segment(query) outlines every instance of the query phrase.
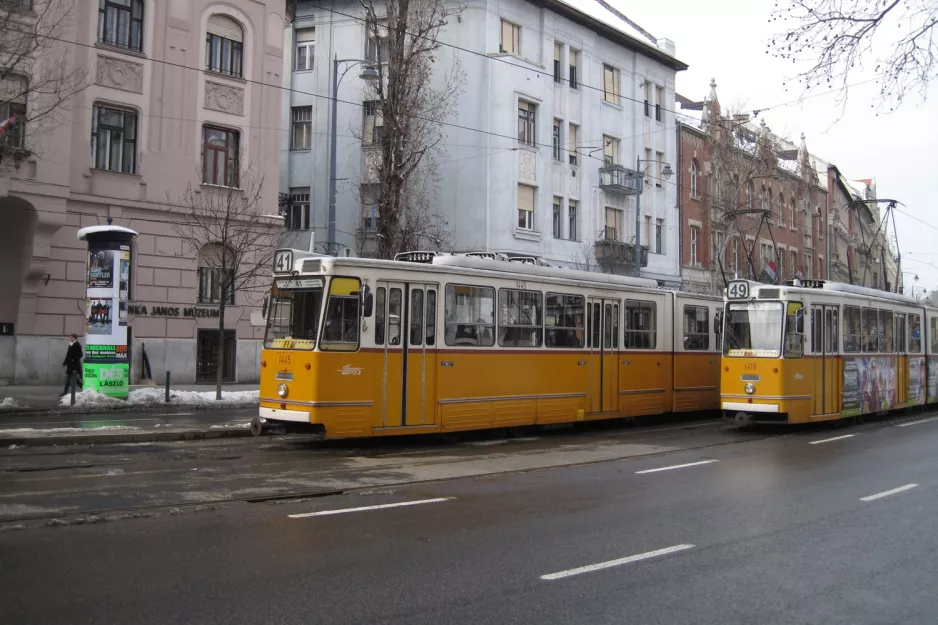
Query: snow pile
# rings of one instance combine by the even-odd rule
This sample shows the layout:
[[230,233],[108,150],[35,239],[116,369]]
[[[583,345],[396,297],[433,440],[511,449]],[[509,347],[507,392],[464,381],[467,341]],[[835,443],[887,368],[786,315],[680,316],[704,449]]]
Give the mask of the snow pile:
[[0,401],[0,409],[9,409],[16,408],[18,405],[15,399],[11,397],[7,397]]
[[4,429],[0,430],[0,439],[3,435],[12,434],[76,434],[87,433],[91,431],[97,432],[102,431],[112,432],[117,431],[139,431],[139,428],[130,426],[102,426],[98,427],[83,428],[75,427],[51,428],[18,428]]
[[[142,388],[131,390],[127,400],[116,399],[96,392],[92,390],[84,390],[76,395],[76,401],[75,406],[86,407],[98,407],[107,408],[131,405],[163,404],[165,399],[165,389],[153,388]],[[259,390],[237,391],[223,391],[221,400],[215,400],[215,391],[198,391],[170,390],[170,403],[177,406],[186,405],[253,405],[259,401]],[[60,402],[62,406],[70,406],[70,396],[66,395]]]
[[249,423],[239,423],[235,424],[219,424],[211,425],[209,429],[228,429],[249,428],[251,424]]

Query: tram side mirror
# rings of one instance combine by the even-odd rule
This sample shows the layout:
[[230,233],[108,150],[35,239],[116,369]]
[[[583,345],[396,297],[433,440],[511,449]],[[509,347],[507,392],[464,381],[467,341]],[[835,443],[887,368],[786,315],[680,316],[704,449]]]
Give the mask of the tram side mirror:
[[371,318],[373,311],[373,295],[370,289],[367,285],[364,285],[362,293],[363,293],[362,298],[362,317],[367,318]]
[[263,299],[262,305],[261,316],[263,319],[267,319],[270,301],[271,294],[269,290],[265,295]]

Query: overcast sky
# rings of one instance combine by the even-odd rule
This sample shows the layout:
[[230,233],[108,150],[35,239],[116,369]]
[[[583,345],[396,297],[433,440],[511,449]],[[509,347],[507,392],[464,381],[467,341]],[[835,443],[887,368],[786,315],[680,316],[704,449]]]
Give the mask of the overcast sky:
[[[766,54],[766,43],[778,26],[767,22],[775,0],[719,0],[709,3],[692,0],[638,3],[610,0],[613,4],[655,36],[674,40],[678,58],[690,65],[690,69],[677,75],[677,92],[697,101],[708,95],[710,78],[716,78],[718,95],[723,106],[745,103],[747,109],[762,109],[765,121],[774,132],[797,142],[803,131],[810,153],[836,165],[849,180],[875,178],[878,197],[894,199],[906,204],[897,215],[898,240],[904,272],[919,275],[918,287],[938,288],[938,213],[933,209],[938,198],[938,175],[933,147],[938,146],[938,85],[933,85],[926,103],[916,96],[906,101],[898,112],[877,117],[870,106],[877,87],[872,82],[851,90],[843,118],[834,96],[822,95],[786,106],[776,106],[798,100],[801,92],[793,87],[787,92],[781,82],[793,67]],[[862,82],[873,74],[858,75],[852,82]],[[914,276],[905,275],[906,293]]]

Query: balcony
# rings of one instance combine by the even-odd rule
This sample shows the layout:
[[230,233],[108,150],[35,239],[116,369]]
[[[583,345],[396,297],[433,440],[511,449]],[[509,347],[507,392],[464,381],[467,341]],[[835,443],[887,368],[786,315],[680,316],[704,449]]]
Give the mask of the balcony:
[[[615,239],[615,228],[607,227],[594,244],[594,253],[598,263],[605,269],[617,272],[627,268],[635,269],[635,244],[622,242]],[[648,263],[649,247],[641,246],[640,258],[642,267],[646,267]]]
[[617,192],[629,195],[637,195],[642,193],[643,187],[643,181],[641,173],[624,167],[620,165],[607,165],[599,169],[600,177],[599,187],[605,191]]

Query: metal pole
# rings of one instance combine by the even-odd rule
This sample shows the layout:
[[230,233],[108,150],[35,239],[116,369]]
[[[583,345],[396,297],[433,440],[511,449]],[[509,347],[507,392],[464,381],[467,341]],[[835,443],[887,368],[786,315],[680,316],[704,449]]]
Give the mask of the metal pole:
[[74,406],[76,402],[76,387],[77,371],[72,371],[70,374],[70,405]]
[[330,158],[330,177],[329,186],[330,194],[328,212],[328,220],[326,250],[327,254],[336,255],[335,245],[336,241],[336,202],[337,134],[337,107],[338,85],[338,71],[339,61],[334,57],[333,64],[332,81],[333,79]]
[[[641,211],[641,205],[640,200],[641,196],[641,192],[636,195],[635,239],[635,248],[634,253],[636,269],[636,276],[640,275],[641,267],[641,237],[640,233]],[[641,170],[641,161],[640,156],[637,156],[637,166],[636,170],[639,175],[639,182],[643,191],[643,174]]]
[[826,280],[831,281],[831,275],[832,262],[831,257],[831,241],[832,229],[830,225],[831,196],[829,184],[828,189],[825,214],[825,226],[824,226],[827,236],[825,245],[826,253],[825,263],[826,273]]
[[170,371],[167,370],[165,373],[165,395],[164,399],[165,403],[170,403],[170,377],[171,379]]

